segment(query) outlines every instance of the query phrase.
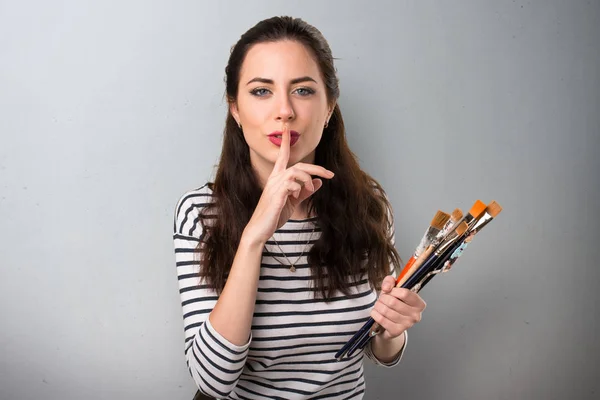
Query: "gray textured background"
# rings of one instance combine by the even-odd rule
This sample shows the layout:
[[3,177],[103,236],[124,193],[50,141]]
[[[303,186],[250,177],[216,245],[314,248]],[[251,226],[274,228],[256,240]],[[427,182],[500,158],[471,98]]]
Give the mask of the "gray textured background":
[[171,238],[173,206],[181,194],[210,178],[219,153],[225,112],[223,76],[229,49],[244,31],[262,18],[284,14],[302,17],[322,30],[332,46],[341,82],[341,102],[351,145],[363,164],[387,189],[397,215],[398,249],[406,260],[437,209],[469,208],[476,199],[497,200],[505,210],[474,242],[450,274],[435,279],[421,294],[429,304],[421,323],[412,329],[403,365],[388,371],[367,366],[367,399],[599,399],[597,379],[600,374],[598,291],[600,251],[596,243],[600,189],[598,150],[600,142],[600,5],[598,1],[331,1],[327,2],[73,1],[1,1],[0,12],[0,399],[191,399],[193,384],[184,366],[182,325]]

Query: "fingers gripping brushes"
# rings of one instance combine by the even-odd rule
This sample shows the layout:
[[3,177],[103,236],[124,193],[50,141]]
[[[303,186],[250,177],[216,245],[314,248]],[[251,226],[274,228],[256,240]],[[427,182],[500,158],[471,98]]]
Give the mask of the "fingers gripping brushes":
[[[498,203],[494,201],[486,205],[478,199],[465,216],[459,209],[455,209],[449,216],[441,211],[437,212],[410,259],[398,277],[396,287],[406,288],[418,293],[433,277],[450,269],[464,252],[474,236],[498,216],[502,209]],[[383,329],[371,318],[356,333],[334,356],[339,360],[352,356],[356,351],[364,348],[371,338],[381,333]]]

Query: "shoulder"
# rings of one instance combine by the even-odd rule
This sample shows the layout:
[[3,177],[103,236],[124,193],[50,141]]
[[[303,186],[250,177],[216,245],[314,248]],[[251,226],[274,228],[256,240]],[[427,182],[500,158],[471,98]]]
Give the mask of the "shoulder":
[[199,206],[199,205],[211,202],[213,193],[211,187],[212,189],[212,183],[207,183],[202,186],[198,188],[187,191],[180,196],[177,202],[176,213],[180,213],[182,208],[187,205],[188,206],[193,206],[191,205]]
[[203,208],[210,204],[213,200],[212,183],[207,183],[200,187],[187,191],[180,196],[176,204],[174,212],[174,233],[190,236],[197,230],[198,226],[199,215]]

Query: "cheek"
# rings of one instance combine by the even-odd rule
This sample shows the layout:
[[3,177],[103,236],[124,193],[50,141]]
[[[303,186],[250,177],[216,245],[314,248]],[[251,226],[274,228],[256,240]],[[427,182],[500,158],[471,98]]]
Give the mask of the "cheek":
[[316,131],[312,131],[315,133],[311,133],[306,139],[307,139],[302,146],[302,152],[306,152],[307,154],[313,151],[315,151],[319,144],[321,140],[322,136],[321,132]]
[[250,98],[244,97],[238,100],[239,107],[238,110],[240,117],[244,122],[244,126],[249,127],[247,128],[254,127],[261,124],[265,117],[267,111],[265,102],[260,102]]
[[313,132],[317,132],[321,133],[323,127],[326,119],[327,111],[320,102],[308,103],[304,104],[301,104],[296,108],[297,114],[303,122],[303,124]]
[[314,116],[314,120],[322,120],[324,121],[328,112],[328,110],[327,103],[325,98],[321,98],[316,101],[310,103],[310,113]]

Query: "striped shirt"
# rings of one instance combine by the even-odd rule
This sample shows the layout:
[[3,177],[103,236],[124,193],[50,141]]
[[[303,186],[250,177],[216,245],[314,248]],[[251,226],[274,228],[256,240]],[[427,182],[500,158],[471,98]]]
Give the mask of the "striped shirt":
[[[185,355],[189,371],[198,388],[209,396],[228,399],[362,399],[365,392],[363,361],[365,356],[378,365],[389,367],[398,365],[404,349],[393,362],[385,364],[375,358],[369,345],[348,359],[337,361],[334,355],[368,319],[378,294],[370,287],[366,276],[351,288],[350,297],[338,292],[328,303],[315,297],[310,269],[307,263],[307,253],[320,236],[320,230],[315,227],[315,218],[302,220],[288,220],[273,236],[281,249],[272,241],[268,241],[263,252],[257,296],[250,337],[247,343],[241,346],[232,344],[213,328],[208,318],[218,298],[217,294],[198,279],[199,266],[197,249],[202,231],[199,216],[202,209],[212,201],[211,190],[206,186],[187,192],[178,201],[175,212],[174,241],[176,264],[182,306],[185,342]],[[282,251],[297,268],[292,272]]]

